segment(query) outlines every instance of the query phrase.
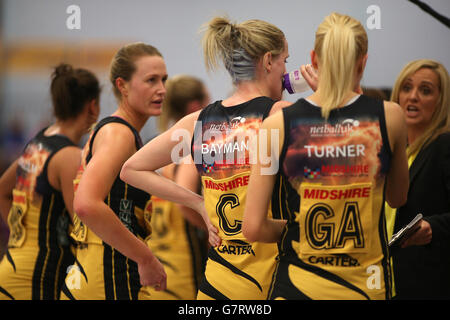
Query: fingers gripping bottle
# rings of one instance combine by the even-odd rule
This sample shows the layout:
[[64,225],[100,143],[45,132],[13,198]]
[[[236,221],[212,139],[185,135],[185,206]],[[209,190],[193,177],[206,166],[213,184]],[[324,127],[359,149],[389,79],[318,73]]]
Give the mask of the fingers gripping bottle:
[[282,79],[283,84],[283,88],[287,90],[290,94],[299,93],[307,91],[310,88],[307,82],[302,75],[299,69],[297,69],[285,74],[284,75]]

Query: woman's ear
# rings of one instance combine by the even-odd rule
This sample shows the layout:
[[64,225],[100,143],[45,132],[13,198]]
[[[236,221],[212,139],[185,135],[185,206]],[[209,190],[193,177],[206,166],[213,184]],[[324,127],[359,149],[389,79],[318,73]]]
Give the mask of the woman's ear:
[[368,55],[369,54],[365,54],[365,55],[358,59],[356,66],[356,76],[359,78],[361,78],[365,69],[366,63],[367,63]]
[[88,103],[89,113],[92,114],[98,114],[99,112],[99,104],[98,99],[93,99]]
[[359,64],[359,69],[360,73],[363,73],[368,59],[368,55],[367,53],[362,57],[361,62],[360,66]]
[[88,111],[89,119],[93,122],[97,121],[97,119],[100,113],[100,108],[98,99],[94,99],[89,102],[87,107]]
[[265,72],[267,73],[271,71],[272,67],[272,61],[273,57],[271,52],[266,52],[263,57],[263,67]]
[[314,69],[317,70],[318,70],[317,54],[316,54],[314,50],[311,50],[310,55],[311,59],[311,63]]
[[123,97],[127,97],[128,96],[128,92],[127,83],[123,78],[119,77],[115,79],[115,84],[117,88],[121,93],[121,94]]

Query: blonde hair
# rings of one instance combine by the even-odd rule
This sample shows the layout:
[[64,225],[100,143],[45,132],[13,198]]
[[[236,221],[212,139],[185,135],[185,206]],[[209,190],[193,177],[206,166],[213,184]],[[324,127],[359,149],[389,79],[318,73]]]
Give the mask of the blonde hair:
[[166,92],[165,99],[164,97],[162,112],[159,118],[158,124],[160,132],[167,130],[171,121],[177,121],[187,114],[188,103],[194,101],[199,101],[201,102],[205,100],[207,95],[203,82],[199,79],[195,77],[187,75],[178,75],[168,79],[165,84]]
[[285,44],[285,35],[281,30],[272,24],[261,20],[248,20],[238,24],[233,23],[226,17],[215,17],[202,27],[203,35],[202,42],[205,64],[208,71],[216,69],[221,61],[230,74],[234,83],[241,81],[255,79],[256,62],[269,51],[275,57],[283,52]]
[[405,80],[420,69],[427,68],[433,70],[439,78],[439,97],[435,111],[431,119],[430,124],[423,134],[410,145],[408,149],[408,156],[417,152],[430,143],[441,134],[450,130],[450,100],[449,102],[450,84],[449,75],[445,67],[440,63],[436,61],[428,59],[418,59],[410,62],[402,69],[395,82],[391,96],[391,100],[399,104],[399,95]]
[[126,81],[129,81],[136,70],[135,61],[139,58],[143,56],[162,56],[158,49],[150,45],[140,42],[129,44],[123,47],[117,52],[112,60],[110,67],[110,80],[112,84],[114,93],[117,99],[121,100],[121,94],[119,90],[116,86],[116,79],[120,77]]
[[321,67],[319,78],[318,89],[320,96],[322,111],[322,116],[327,119],[331,110],[337,107],[344,102],[345,97],[348,92],[354,89],[354,77],[356,70],[356,61],[368,52],[368,40],[366,32],[360,22],[349,16],[336,13],[332,13],[324,19],[317,29],[316,34],[314,49]]

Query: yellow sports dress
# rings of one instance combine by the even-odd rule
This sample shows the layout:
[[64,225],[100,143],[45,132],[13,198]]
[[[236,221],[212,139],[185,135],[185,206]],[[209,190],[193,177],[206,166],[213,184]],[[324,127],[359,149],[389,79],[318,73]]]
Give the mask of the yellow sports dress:
[[280,247],[280,263],[276,272],[270,294],[270,299],[391,299],[391,272],[384,211],[384,192],[386,175],[389,169],[391,154],[387,133],[383,102],[366,96],[358,96],[344,107],[332,110],[327,121],[322,118],[320,108],[303,99],[283,110],[285,137],[280,162],[279,176],[285,191],[277,205],[283,206],[282,215],[289,220],[283,232]]
[[75,146],[67,137],[60,135],[44,136],[44,128],[28,143],[18,161],[18,167],[16,177],[16,184],[13,190],[13,202],[8,217],[8,223],[10,231],[8,249],[0,264],[0,299],[14,299],[18,300],[41,299],[51,300],[59,299],[61,288],[69,266],[73,264],[74,258],[70,248],[69,231],[70,218],[64,204],[62,193],[51,186],[48,179],[48,165],[53,156],[65,146]]
[[257,134],[262,121],[269,113],[274,102],[266,97],[259,97],[242,104],[230,107],[225,107],[218,101],[204,108],[199,116],[192,143],[192,155],[202,180],[202,184],[206,210],[212,223],[219,231],[219,235],[222,239],[222,244],[216,248],[210,248],[204,278],[199,289],[198,299],[237,300],[249,300],[266,299],[275,267],[278,252],[277,245],[247,241],[241,230],[245,205],[250,172],[250,165],[255,155],[250,151],[255,151]]
[[[196,299],[199,283],[203,276],[206,259],[208,241],[206,232],[196,228],[189,223],[184,217],[177,205],[172,202],[152,196],[152,218],[151,222],[152,234],[147,241],[149,247],[163,265],[167,276],[167,289],[164,291],[157,291],[150,287],[145,287],[149,292],[152,300],[192,300]],[[176,171],[177,166],[171,166],[167,171]]]
[[[83,223],[75,214],[74,219],[74,225],[71,235],[77,244],[76,251],[76,261],[71,267],[66,278],[62,291],[61,299],[90,300],[132,300],[149,298],[145,293],[141,292],[141,288],[137,264],[104,242]],[[106,204],[111,208],[120,220],[130,231],[144,241],[151,231],[150,225],[151,209],[150,195],[123,182],[118,176],[105,200]],[[106,117],[97,124],[83,150],[81,167],[75,180],[75,190],[86,167],[92,156],[91,150],[96,135],[100,128],[109,123],[120,123],[128,126],[135,136],[136,149],[139,149],[142,145],[138,132],[126,121],[118,117]]]

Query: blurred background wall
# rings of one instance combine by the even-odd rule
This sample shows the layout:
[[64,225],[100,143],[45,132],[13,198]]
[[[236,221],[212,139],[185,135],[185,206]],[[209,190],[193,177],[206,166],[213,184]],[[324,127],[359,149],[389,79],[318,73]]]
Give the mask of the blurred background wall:
[[[334,11],[351,15],[361,21],[366,28],[369,38],[369,58],[362,83],[364,87],[390,89],[403,66],[412,59],[429,58],[442,62],[448,70],[450,66],[450,29],[412,3],[406,0],[280,0],[168,0],[164,1],[146,0],[0,0],[0,148],[0,175],[22,149],[25,143],[38,129],[52,121],[49,89],[51,68],[61,62],[71,63],[75,66],[89,68],[97,74],[103,85],[101,100],[101,117],[110,114],[116,106],[108,76],[108,66],[113,55],[123,44],[140,41],[154,45],[163,53],[170,75],[185,73],[199,77],[207,83],[213,99],[222,99],[233,89],[226,71],[209,74],[205,71],[200,43],[199,27],[217,14],[227,14],[232,20],[239,21],[255,18],[266,20],[278,26],[284,31],[289,43],[290,56],[286,69],[291,70],[309,62],[309,53],[313,46],[315,30],[325,16]],[[450,0],[423,0],[443,16],[450,17]],[[141,132],[144,142],[157,134],[155,119],[151,119]],[[74,24],[73,5],[79,9],[79,25]],[[302,95],[286,95],[284,99],[293,101],[312,92],[307,92]]]

